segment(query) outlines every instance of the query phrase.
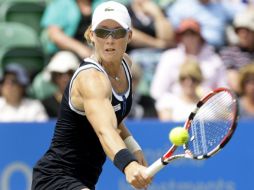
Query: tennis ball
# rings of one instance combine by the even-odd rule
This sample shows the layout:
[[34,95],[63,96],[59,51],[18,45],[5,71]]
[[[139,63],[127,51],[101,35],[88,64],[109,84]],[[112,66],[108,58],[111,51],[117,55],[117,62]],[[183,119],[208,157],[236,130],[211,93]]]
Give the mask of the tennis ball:
[[184,128],[179,126],[174,128],[170,131],[169,136],[169,138],[172,143],[177,146],[180,146],[186,143],[187,143],[188,139],[189,139],[189,135],[187,130]]

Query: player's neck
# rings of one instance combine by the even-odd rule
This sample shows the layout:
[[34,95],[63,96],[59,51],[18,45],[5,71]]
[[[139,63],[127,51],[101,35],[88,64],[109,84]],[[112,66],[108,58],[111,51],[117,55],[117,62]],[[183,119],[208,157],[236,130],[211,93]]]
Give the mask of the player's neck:
[[117,81],[119,81],[121,73],[121,61],[115,62],[107,62],[103,61],[98,58],[97,57],[96,55],[92,55],[91,58],[95,60],[97,63],[101,65],[109,76],[113,79]]

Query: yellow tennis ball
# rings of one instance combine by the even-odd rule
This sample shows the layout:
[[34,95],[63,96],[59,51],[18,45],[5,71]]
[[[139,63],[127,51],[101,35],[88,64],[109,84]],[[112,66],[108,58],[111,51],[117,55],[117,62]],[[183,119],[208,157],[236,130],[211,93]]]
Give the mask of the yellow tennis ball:
[[187,130],[182,127],[179,126],[174,128],[170,131],[169,136],[169,138],[171,142],[177,146],[180,146],[186,143],[187,143],[188,139],[189,139],[189,135]]

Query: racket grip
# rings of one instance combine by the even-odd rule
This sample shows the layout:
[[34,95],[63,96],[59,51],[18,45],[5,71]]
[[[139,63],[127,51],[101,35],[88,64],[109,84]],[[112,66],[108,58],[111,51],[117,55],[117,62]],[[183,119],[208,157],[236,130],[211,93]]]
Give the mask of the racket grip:
[[163,168],[166,166],[162,163],[161,157],[160,159],[156,160],[153,164],[149,166],[146,170],[147,175],[151,176],[151,177],[153,176]]

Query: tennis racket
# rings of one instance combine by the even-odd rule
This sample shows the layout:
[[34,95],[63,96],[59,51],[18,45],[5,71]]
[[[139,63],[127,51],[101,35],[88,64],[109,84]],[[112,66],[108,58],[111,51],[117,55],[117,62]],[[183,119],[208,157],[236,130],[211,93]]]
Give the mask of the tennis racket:
[[214,90],[208,94],[197,103],[196,107],[190,114],[187,120],[184,125],[184,127],[188,132],[190,137],[187,143],[183,145],[179,154],[180,147],[173,145],[171,147],[163,156],[148,167],[146,172],[149,176],[153,176],[168,164],[173,161],[182,158],[201,160],[206,159],[216,154],[220,150],[228,143],[232,136],[235,130],[237,125],[238,113],[238,108],[237,97],[233,92],[226,88],[219,88]]

